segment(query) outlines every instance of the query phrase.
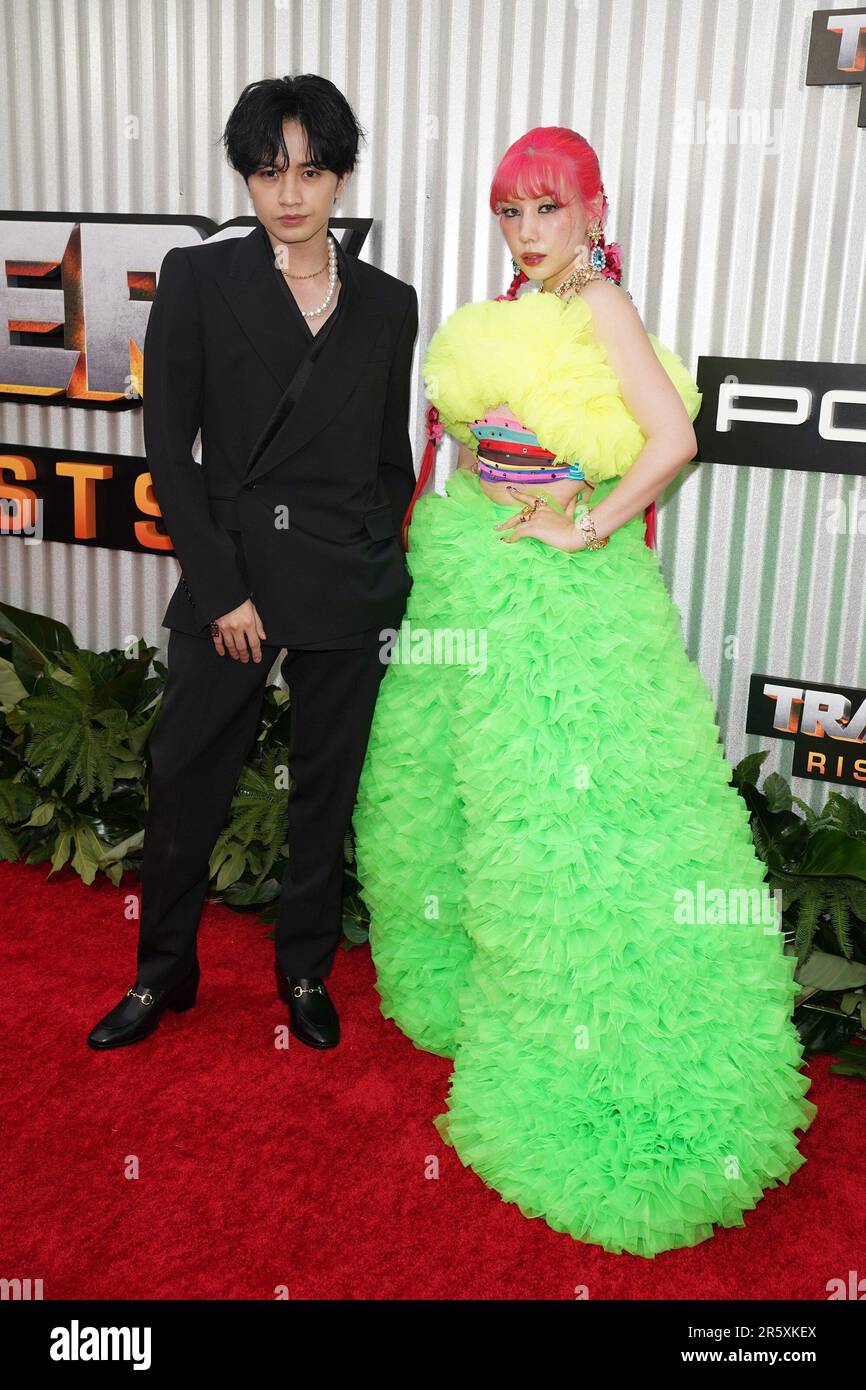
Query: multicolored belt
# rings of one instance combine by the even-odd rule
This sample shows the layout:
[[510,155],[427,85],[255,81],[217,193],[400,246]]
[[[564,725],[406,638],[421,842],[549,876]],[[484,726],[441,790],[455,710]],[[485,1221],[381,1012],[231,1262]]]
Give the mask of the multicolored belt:
[[468,427],[478,441],[477,460],[479,474],[492,482],[535,483],[566,478],[582,480],[586,477],[579,461],[554,463],[555,455],[543,448],[534,432],[524,428],[512,428],[483,418],[468,423]]

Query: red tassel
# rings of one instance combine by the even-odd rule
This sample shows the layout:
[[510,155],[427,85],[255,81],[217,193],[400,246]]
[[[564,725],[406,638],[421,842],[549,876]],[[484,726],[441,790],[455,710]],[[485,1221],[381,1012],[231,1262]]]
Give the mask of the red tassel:
[[645,508],[645,544],[652,549],[656,549],[656,504],[654,500]]
[[435,407],[430,406],[426,412],[428,437],[415,487],[402,523],[401,532],[401,541],[404,552],[408,552],[408,532],[415,503],[422,494],[433,471],[437,445],[442,432],[442,425],[438,424],[439,416]]

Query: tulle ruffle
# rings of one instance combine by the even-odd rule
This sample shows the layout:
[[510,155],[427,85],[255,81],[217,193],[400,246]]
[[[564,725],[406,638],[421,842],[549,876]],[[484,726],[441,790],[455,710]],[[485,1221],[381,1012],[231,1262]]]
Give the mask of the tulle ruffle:
[[[485,300],[464,304],[450,314],[432,336],[422,365],[427,398],[436,406],[445,429],[476,451],[478,443],[465,422],[481,417],[491,407],[505,402],[558,461],[580,459],[588,480],[596,482],[625,474],[644,447],[645,437],[622,397],[619,381],[593,331],[591,309],[580,295],[562,301],[552,294],[534,292],[510,301]],[[702,396],[680,357],[648,332],[650,343],[683,401],[690,419],[696,419]]]
[[712,902],[712,889],[759,894],[765,881],[742,800],[732,787],[709,692],[683,645],[679,618],[636,517],[599,552],[564,553],[531,538],[505,546],[492,527],[514,510],[489,501],[473,474],[459,471],[416,505],[407,560],[414,579],[404,625],[407,634],[476,631],[480,641],[453,660],[393,660],[382,682],[354,813],[356,851],[383,1011],[418,1047],[455,1059],[446,1111],[434,1123],[462,1161],[525,1214],[584,1241],[645,1256],[705,1240],[718,1226],[740,1226],[765,1189],[787,1180],[803,1162],[793,1131],[807,1128],[815,1113],[790,1012],[797,986],[777,933],[730,907],[720,923],[701,919],[688,905]]

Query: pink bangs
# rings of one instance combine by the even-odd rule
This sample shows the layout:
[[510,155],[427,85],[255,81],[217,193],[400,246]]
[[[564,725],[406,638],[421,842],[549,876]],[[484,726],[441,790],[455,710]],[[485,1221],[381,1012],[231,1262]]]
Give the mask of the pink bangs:
[[[602,188],[598,159],[589,143],[575,131],[561,127],[536,127],[509,146],[496,171],[490,188],[490,208],[498,216],[503,203],[515,198],[537,199],[550,194],[561,207],[577,198],[586,209]],[[602,223],[607,209],[606,197],[603,204]]]

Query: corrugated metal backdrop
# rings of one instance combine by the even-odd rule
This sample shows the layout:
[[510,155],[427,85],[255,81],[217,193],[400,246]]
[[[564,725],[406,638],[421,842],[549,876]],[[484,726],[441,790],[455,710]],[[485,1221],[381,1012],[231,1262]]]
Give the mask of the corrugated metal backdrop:
[[[599,153],[611,211],[606,234],[623,245],[624,277],[647,326],[694,368],[700,353],[862,361],[866,339],[863,290],[866,219],[866,133],[857,129],[858,87],[804,87],[812,0],[204,0],[2,0],[0,99],[4,106],[0,203],[4,209],[205,215],[219,222],[251,212],[242,181],[226,166],[218,138],[227,113],[246,82],[267,75],[316,70],[334,80],[352,102],[369,140],[339,211],[376,219],[363,256],[417,286],[421,308],[413,418],[418,460],[423,446],[422,349],[442,317],[459,303],[501,292],[510,278],[509,258],[486,200],[490,176],[506,145],[534,124],[567,124],[587,135]],[[864,492],[864,479],[708,466],[688,469],[669,491],[660,516],[660,552],[665,578],[682,615],[685,641],[717,700],[720,729],[731,762],[761,744],[742,732],[748,675],[754,670],[866,685],[863,608],[866,537],[832,536],[815,525],[829,498]],[[175,561],[57,544],[0,541],[1,588],[9,601],[59,617],[90,647],[119,645],[137,634],[164,643],[160,619],[178,573]],[[4,440],[140,454],[140,416],[4,403],[0,408],[0,435]],[[756,112],[765,134],[713,143],[701,133],[712,110]],[[788,772],[791,752],[775,742],[767,765]],[[454,462],[451,445],[440,450],[438,486]],[[798,781],[797,790],[817,806],[825,789]]]

